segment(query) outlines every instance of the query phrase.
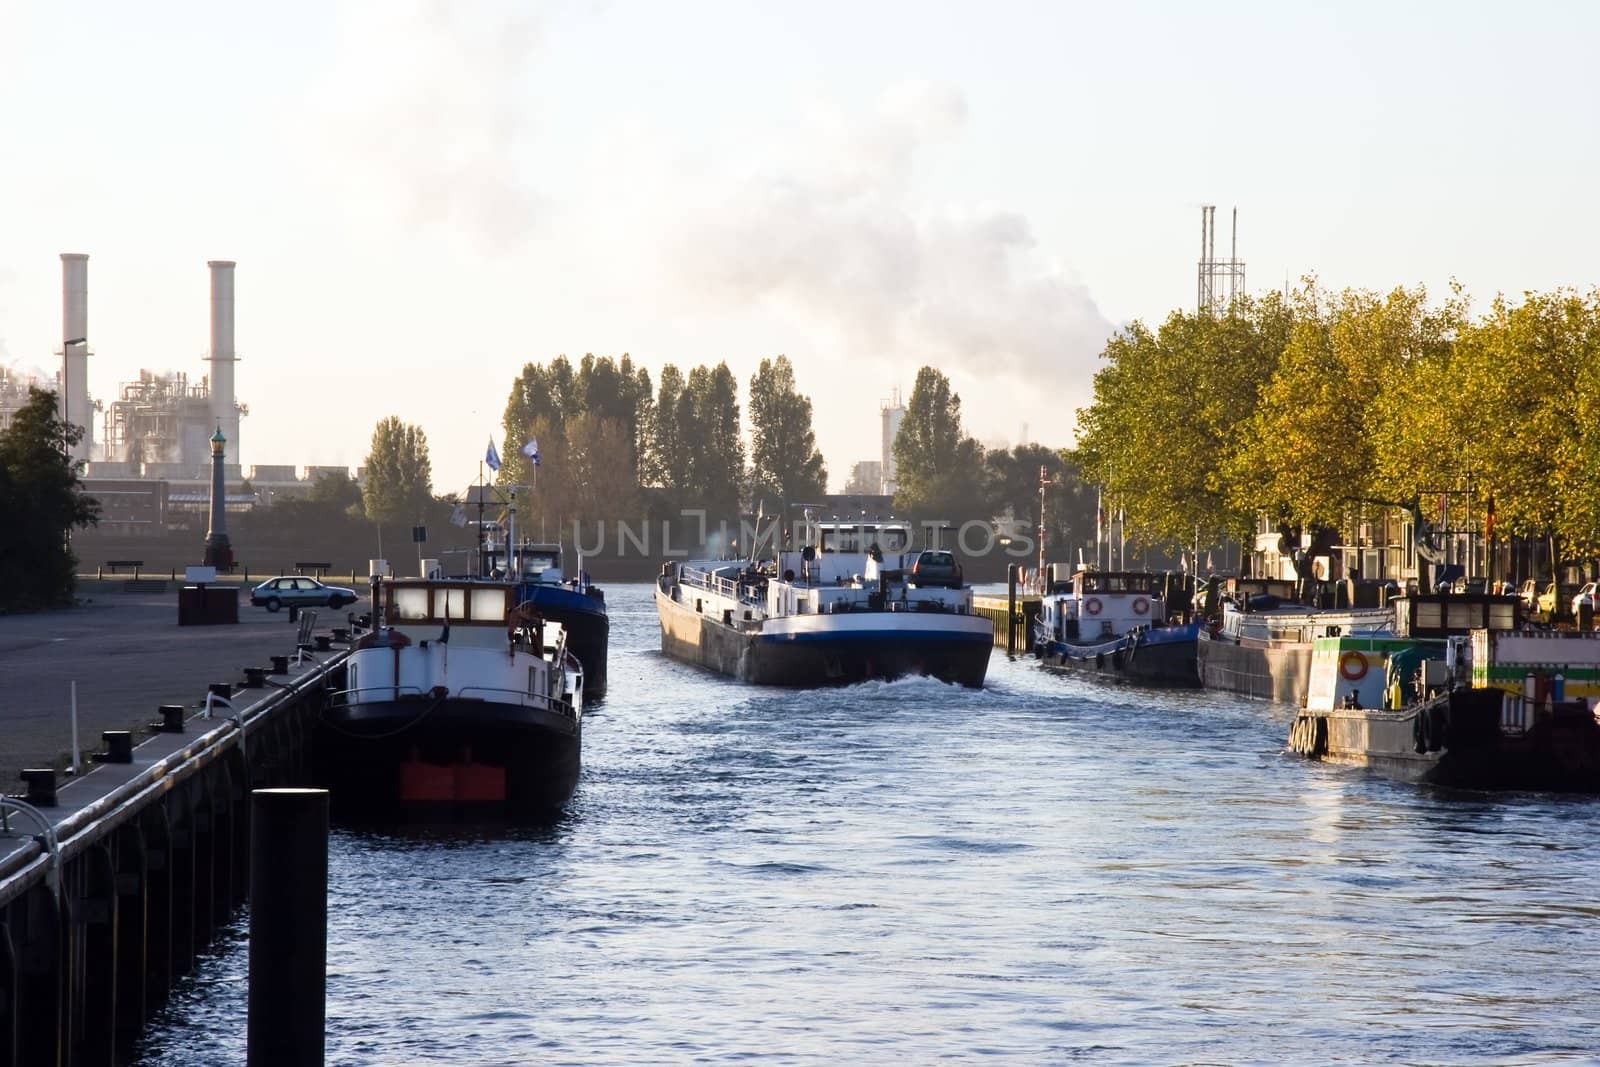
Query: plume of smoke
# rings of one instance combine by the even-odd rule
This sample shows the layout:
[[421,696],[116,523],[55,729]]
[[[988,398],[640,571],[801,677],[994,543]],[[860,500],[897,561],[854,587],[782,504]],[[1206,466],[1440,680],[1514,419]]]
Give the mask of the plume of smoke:
[[336,66],[309,104],[323,115],[322,147],[357,200],[373,200],[410,225],[439,224],[471,233],[483,244],[497,251],[514,244],[528,231],[536,216],[536,199],[519,166],[531,131],[520,83],[541,46],[543,23],[520,5],[507,2],[461,5],[425,0],[357,3],[345,9]]
[[710,187],[686,220],[671,249],[690,295],[714,307],[739,308],[760,300],[777,304],[812,322],[826,323],[849,354],[925,362],[986,375],[1092,375],[1098,354],[1112,328],[1084,286],[1039,249],[1028,219],[1009,210],[919,204],[914,187],[919,162],[934,142],[959,135],[966,122],[966,102],[952,90],[915,83],[888,92],[871,115],[855,121],[824,117],[770,168]]

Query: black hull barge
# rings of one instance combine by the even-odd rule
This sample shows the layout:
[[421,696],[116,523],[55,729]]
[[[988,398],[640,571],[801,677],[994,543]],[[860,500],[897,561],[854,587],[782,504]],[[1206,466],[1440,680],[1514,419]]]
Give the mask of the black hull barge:
[[331,789],[334,810],[344,816],[409,818],[422,813],[529,816],[560,809],[575,789],[580,770],[583,670],[567,651],[565,631],[547,624],[528,604],[512,605],[517,591],[512,583],[464,579],[402,580],[378,583],[375,591],[377,628],[358,639],[346,663],[346,688],[332,695],[323,711],[318,742],[320,778]]

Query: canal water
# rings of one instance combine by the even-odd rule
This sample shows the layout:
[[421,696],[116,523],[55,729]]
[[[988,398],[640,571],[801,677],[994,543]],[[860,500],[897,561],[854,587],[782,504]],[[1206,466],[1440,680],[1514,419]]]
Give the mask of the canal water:
[[[329,1064],[662,1064],[756,1060],[777,1064],[988,1062],[1026,1063],[1593,1062],[1600,1053],[1595,961],[1600,958],[1600,800],[1549,795],[1446,793],[1298,760],[1283,751],[1291,710],[1208,693],[1141,691],[1052,676],[997,652],[984,691],[917,680],[811,692],[758,691],[662,659],[649,585],[613,587],[610,695],[585,721],[583,778],[569,814],[549,828],[336,832],[331,848],[327,1047]],[[146,1067],[244,1062],[247,950],[242,919],[173,998],[141,1050]]]

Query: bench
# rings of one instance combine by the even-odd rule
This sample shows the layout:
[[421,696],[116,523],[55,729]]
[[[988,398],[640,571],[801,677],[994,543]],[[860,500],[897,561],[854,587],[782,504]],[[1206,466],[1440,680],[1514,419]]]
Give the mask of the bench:
[[145,565],[143,560],[109,560],[104,563],[97,573],[97,577],[103,577],[104,571],[109,570],[114,574],[123,568],[131,568],[136,579],[140,569]]
[[309,570],[315,571],[315,575],[319,580],[323,577],[325,572],[331,569],[331,563],[327,562],[297,562],[293,565],[296,573],[301,574]]

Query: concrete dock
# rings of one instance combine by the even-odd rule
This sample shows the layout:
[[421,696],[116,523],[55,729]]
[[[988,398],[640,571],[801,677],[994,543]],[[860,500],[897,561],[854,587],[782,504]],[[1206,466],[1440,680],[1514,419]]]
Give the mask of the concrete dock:
[[[244,666],[267,666],[271,656],[293,654],[297,630],[287,611],[272,613],[251,606],[242,590],[238,625],[177,626],[178,583],[169,584],[166,592],[125,592],[126,579],[79,581],[79,606],[59,611],[0,616],[0,793],[22,793],[21,770],[25,767],[68,766],[71,747],[71,682],[77,682],[79,748],[85,752],[98,750],[103,730],[133,730],[141,736],[161,704],[182,704],[198,711],[210,682],[239,681]],[[317,629],[346,625],[346,611],[318,610]]]

